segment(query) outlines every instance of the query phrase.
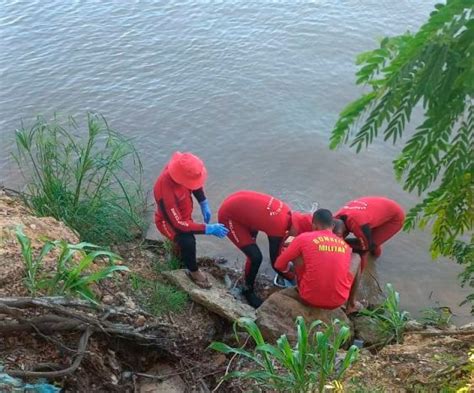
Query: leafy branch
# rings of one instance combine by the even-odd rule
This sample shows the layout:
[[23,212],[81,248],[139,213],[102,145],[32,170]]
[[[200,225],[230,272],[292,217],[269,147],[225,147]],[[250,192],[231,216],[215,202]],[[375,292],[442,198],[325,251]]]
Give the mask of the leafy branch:
[[474,24],[472,2],[465,0],[448,0],[446,5],[438,4],[426,23],[415,33],[406,33],[396,37],[384,38],[377,49],[359,55],[357,59],[358,70],[356,83],[364,85],[369,91],[343,109],[331,134],[330,145],[332,149],[347,143],[358,152],[372,143],[379,135],[395,144],[405,133],[414,109],[420,107],[424,112],[424,118],[407,140],[400,154],[393,162],[396,177],[408,192],[416,192],[423,199],[409,211],[404,226],[405,230],[431,225],[433,238],[430,248],[433,257],[448,256],[464,266],[465,270],[460,276],[462,284],[474,285],[473,231],[474,209],[474,108],[473,103],[474,81]]

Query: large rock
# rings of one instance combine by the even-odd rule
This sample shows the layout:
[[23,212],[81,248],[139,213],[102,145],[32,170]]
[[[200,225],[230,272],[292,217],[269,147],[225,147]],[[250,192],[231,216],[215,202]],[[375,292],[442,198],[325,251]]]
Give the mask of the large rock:
[[357,300],[362,301],[367,305],[374,307],[382,304],[385,298],[381,285],[377,276],[376,261],[373,256],[369,256],[368,264],[363,272],[358,289],[357,294]]
[[295,322],[296,317],[302,316],[308,324],[316,320],[320,320],[326,323],[330,323],[333,319],[338,319],[351,327],[351,323],[343,311],[339,308],[332,310],[321,309],[307,306],[301,303],[297,298],[296,290],[293,288],[288,288],[272,294],[257,310],[257,324],[260,328],[266,340],[273,342],[283,334],[286,334],[290,341],[294,341],[296,337]]
[[381,324],[377,319],[371,318],[367,316],[363,316],[359,315],[352,318],[354,325],[355,335],[358,339],[363,340],[365,346],[380,345],[386,344],[391,338],[391,333],[383,328]]
[[232,322],[241,317],[248,317],[256,320],[255,310],[250,306],[236,300],[228,291],[225,285],[209,274],[207,275],[212,284],[212,288],[208,289],[201,288],[194,284],[186,274],[186,270],[175,270],[162,273],[170,282],[189,294],[192,300],[200,304],[209,310]]

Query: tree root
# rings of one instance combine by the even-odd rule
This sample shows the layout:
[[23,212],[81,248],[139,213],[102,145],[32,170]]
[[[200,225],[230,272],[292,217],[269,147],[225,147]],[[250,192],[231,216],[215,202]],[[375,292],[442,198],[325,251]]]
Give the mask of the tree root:
[[428,331],[410,331],[406,333],[410,335],[416,334],[417,335],[421,335],[427,337],[442,336],[463,335],[474,335],[474,330],[472,329],[468,329],[470,330],[465,330],[443,331],[432,332]]
[[[14,377],[49,378],[63,377],[76,371],[85,355],[88,342],[91,335],[104,336],[131,340],[138,345],[151,346],[171,356],[177,356],[177,347],[175,343],[178,338],[178,334],[171,324],[153,321],[150,325],[136,327],[132,324],[138,316],[146,314],[141,310],[131,309],[123,307],[111,307],[103,305],[96,306],[80,300],[57,297],[40,297],[36,298],[26,297],[11,298],[0,298],[0,337],[19,336],[24,332],[33,332],[43,339],[76,356],[70,367],[58,370],[60,366],[48,364],[49,371],[17,370],[5,370],[8,374]],[[69,348],[57,338],[51,335],[61,334],[70,332],[82,332],[77,350]]]
[[90,337],[93,333],[91,329],[88,326],[80,338],[78,346],[77,355],[73,363],[68,368],[56,371],[35,371],[13,370],[5,370],[9,375],[13,377],[40,378],[56,378],[65,376],[70,374],[74,372],[79,366],[86,352],[87,345]]

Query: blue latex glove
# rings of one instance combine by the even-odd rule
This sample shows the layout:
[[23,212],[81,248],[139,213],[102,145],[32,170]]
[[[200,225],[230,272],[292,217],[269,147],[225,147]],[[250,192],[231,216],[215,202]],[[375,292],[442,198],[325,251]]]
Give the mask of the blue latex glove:
[[224,238],[228,234],[228,230],[223,224],[217,223],[215,224],[206,224],[205,233],[207,235],[212,235],[220,238]]
[[207,224],[210,222],[211,216],[211,212],[209,204],[206,198],[205,200],[199,203],[201,208],[202,215],[205,223]]

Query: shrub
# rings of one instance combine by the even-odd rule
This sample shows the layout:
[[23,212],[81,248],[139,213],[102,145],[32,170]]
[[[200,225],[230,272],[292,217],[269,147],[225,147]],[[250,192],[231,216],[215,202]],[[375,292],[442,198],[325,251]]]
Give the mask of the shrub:
[[394,340],[398,343],[403,342],[403,333],[409,317],[408,312],[400,310],[400,298],[399,293],[395,291],[392,285],[389,282],[386,286],[387,292],[387,296],[383,304],[373,310],[365,309],[362,310],[358,313],[367,316],[375,320],[383,331],[390,337],[387,342]]
[[74,118],[70,118],[66,125],[56,118],[48,122],[40,116],[30,128],[23,127],[16,131],[17,152],[14,156],[25,179],[27,189],[23,196],[27,206],[40,216],[51,216],[64,222],[79,233],[81,240],[102,244],[108,244],[129,240],[143,231],[144,225],[142,214],[145,208],[145,200],[142,190],[142,168],[140,160],[131,142],[120,134],[110,129],[105,119],[98,115],[88,113],[87,118],[87,133],[84,137]]
[[[68,295],[79,296],[96,304],[95,296],[90,287],[104,279],[112,276],[113,272],[130,270],[125,266],[115,265],[114,262],[121,259],[118,255],[102,249],[98,246],[84,242],[74,245],[61,240],[46,242],[38,255],[34,257],[31,241],[23,232],[19,226],[15,232],[22,249],[22,254],[26,270],[25,282],[28,289],[34,297],[40,289],[52,295]],[[51,276],[39,275],[39,271],[43,265],[43,258],[55,249],[59,249],[59,253],[56,263],[56,268]],[[91,266],[97,259],[108,259],[110,266],[103,267],[93,272],[89,272]]]
[[276,346],[266,343],[258,326],[250,318],[240,318],[233,327],[243,327],[255,343],[255,348],[251,351],[242,348],[233,348],[221,342],[213,342],[210,347],[215,350],[226,354],[233,353],[244,357],[250,360],[255,369],[248,371],[236,371],[228,374],[225,378],[232,378],[253,379],[260,387],[288,392],[303,393],[317,390],[321,392],[328,386],[340,386],[339,381],[345,372],[358,357],[358,348],[353,344],[338,364],[338,351],[350,336],[350,329],[338,320],[334,320],[331,324],[327,325],[320,321],[313,322],[308,329],[302,317],[298,317],[296,321],[297,341],[295,346],[291,346],[285,334],[276,341]]

